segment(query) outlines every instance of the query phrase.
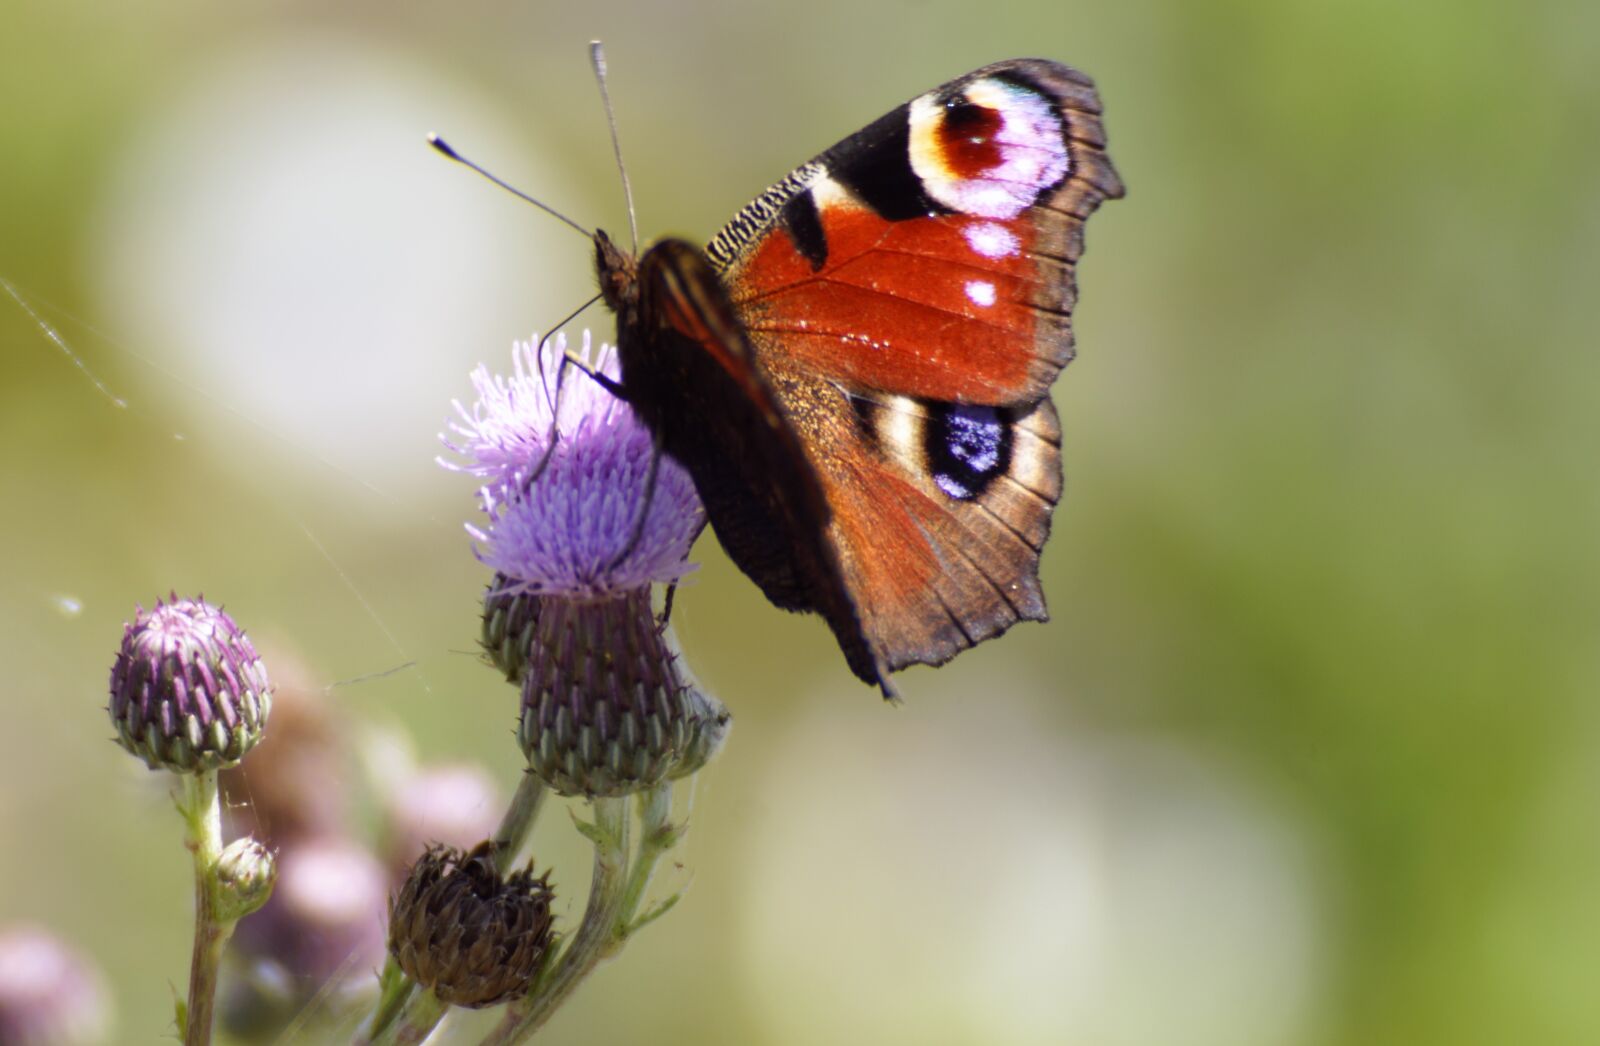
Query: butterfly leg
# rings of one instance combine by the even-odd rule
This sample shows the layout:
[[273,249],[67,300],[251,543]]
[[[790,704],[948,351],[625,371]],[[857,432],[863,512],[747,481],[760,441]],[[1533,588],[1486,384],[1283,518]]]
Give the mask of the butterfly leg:
[[627,398],[624,394],[621,383],[610,377],[596,370],[582,357],[567,349],[564,355],[557,373],[557,399],[565,370],[569,366],[579,371],[617,399],[626,402]]
[[665,591],[662,609],[657,618],[658,630],[664,631],[670,620],[677,584],[673,582],[668,584]]
[[568,351],[563,356],[558,366],[553,393],[545,379],[543,364],[543,348],[551,335],[547,334],[536,349],[535,357],[539,362],[541,377],[551,408],[551,423],[544,451],[522,484],[522,491],[525,495],[537,480],[551,459],[561,435],[559,429],[559,408],[562,388],[566,370],[569,366],[578,369],[612,395],[622,400],[621,385],[613,379],[595,370],[580,356]]

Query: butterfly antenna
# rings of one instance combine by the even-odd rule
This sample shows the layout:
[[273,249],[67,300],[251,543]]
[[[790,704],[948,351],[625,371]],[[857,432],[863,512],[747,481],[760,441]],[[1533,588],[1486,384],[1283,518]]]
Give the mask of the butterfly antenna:
[[476,163],[464,157],[457,152],[437,134],[431,133],[427,137],[428,143],[437,151],[446,157],[474,171],[510,193],[542,210],[565,223],[587,238],[593,240],[593,232],[555,209],[504,181]]
[[607,86],[607,66],[602,42],[597,40],[590,43],[591,62],[594,69],[607,119],[616,162],[620,175],[625,197],[629,222],[632,251],[637,256],[639,246],[635,208],[631,185],[621,152],[617,125]]

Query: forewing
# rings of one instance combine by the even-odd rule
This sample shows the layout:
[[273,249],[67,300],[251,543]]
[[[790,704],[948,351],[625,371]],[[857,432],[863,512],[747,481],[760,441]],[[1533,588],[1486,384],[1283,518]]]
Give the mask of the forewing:
[[1122,186],[1104,150],[1099,101],[1091,80],[1066,66],[1042,60],[1014,60],[980,69],[914,99],[825,152],[758,197],[707,248],[759,357],[785,359],[796,370],[876,393],[955,403],[1018,407],[1039,401],[1074,352],[1071,319],[1084,222],[1102,200],[1122,195]]

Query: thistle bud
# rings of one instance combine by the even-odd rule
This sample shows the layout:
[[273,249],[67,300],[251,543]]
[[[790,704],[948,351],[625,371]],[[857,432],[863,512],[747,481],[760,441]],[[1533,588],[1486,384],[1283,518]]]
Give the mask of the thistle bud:
[[502,672],[509,683],[520,683],[529,651],[533,644],[541,597],[528,592],[515,591],[515,581],[504,574],[496,573],[485,594],[480,642],[490,663]]
[[651,609],[648,588],[586,602],[545,596],[537,616],[536,635],[523,678],[523,699],[519,738],[532,770],[560,794],[611,797],[630,794],[698,770],[719,747],[731,719],[724,706],[685,681],[670,646]]
[[221,917],[231,922],[257,911],[264,905],[271,895],[277,872],[275,855],[255,839],[246,836],[226,845],[218,860],[217,872],[221,893]]
[[233,766],[260,740],[270,708],[270,689],[265,670],[250,641],[225,612],[202,601],[173,598],[148,612],[140,608],[126,630],[111,673],[109,713],[120,744],[154,769],[165,768],[182,774]]
[[492,843],[483,843],[468,853],[445,847],[432,847],[414,865],[390,908],[389,950],[404,972],[447,1004],[469,1008],[492,1006],[526,993],[550,945],[552,891],[548,884],[548,873],[536,879],[530,867],[502,878],[494,866]]

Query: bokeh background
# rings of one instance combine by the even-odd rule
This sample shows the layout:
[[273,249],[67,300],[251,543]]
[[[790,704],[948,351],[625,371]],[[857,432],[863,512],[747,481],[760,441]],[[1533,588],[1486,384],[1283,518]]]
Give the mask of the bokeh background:
[[[900,680],[907,702],[891,709],[850,678],[821,622],[774,611],[705,538],[675,623],[693,669],[737,714],[730,747],[697,783],[689,841],[663,886],[688,886],[683,903],[595,976],[546,1033],[554,1043],[1217,1044],[1591,1043],[1600,1039],[1600,716],[1598,712],[1600,363],[1593,312],[1600,253],[1600,8],[1581,4],[1231,2],[459,4],[80,4],[6,0],[0,45],[0,657],[0,921],[47,923],[104,967],[121,1044],[169,1041],[172,990],[186,971],[190,889],[179,827],[158,781],[107,742],[104,683],[124,618],[170,589],[220,600],[267,646],[294,660],[351,725],[367,765],[477,761],[508,791],[519,769],[512,692],[473,657],[482,570],[461,527],[474,510],[470,480],[436,467],[437,433],[475,362],[508,363],[511,341],[557,321],[588,294],[590,251],[571,231],[431,154],[430,129],[587,224],[626,225],[584,42],[602,36],[644,233],[708,237],[742,202],[797,163],[916,92],[992,59],[1038,53],[1095,75],[1128,196],[1094,218],[1081,271],[1080,357],[1058,385],[1070,480],[1042,566],[1054,619]],[[557,806],[535,840],[573,917],[587,876],[583,849]]]

